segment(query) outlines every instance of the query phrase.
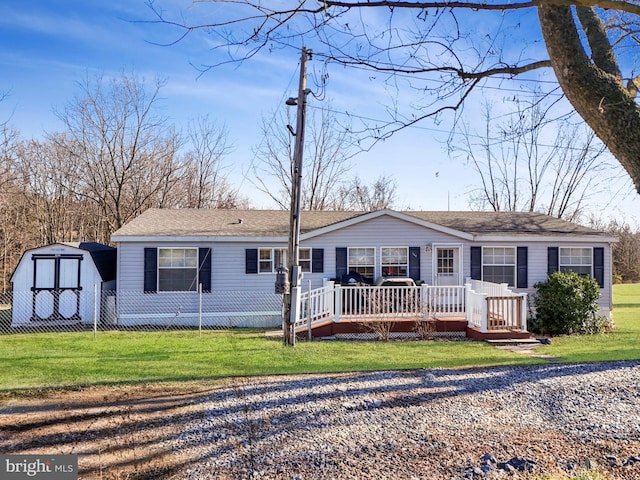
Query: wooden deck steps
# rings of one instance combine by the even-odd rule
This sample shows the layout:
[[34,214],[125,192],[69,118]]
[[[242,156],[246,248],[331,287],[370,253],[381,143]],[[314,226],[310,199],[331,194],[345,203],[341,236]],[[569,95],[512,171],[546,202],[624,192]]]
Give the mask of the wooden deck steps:
[[491,340],[496,341],[513,341],[517,340],[521,341],[533,338],[531,333],[514,330],[491,330],[487,332],[482,332],[476,327],[469,326],[466,330],[466,334],[469,338],[480,341],[487,341]]
[[533,347],[538,346],[542,344],[538,339],[529,337],[531,338],[525,338],[519,339],[515,338],[501,339],[492,339],[484,340],[488,343],[494,346],[528,346]]

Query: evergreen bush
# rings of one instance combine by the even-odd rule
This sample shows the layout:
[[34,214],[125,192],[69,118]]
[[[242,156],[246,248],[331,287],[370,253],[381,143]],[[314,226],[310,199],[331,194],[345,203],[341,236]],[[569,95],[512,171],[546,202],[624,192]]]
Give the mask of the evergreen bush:
[[601,333],[611,326],[605,317],[597,315],[600,290],[598,283],[593,278],[579,275],[573,272],[555,272],[549,276],[547,281],[534,284],[537,292],[533,299],[535,312],[533,320],[528,327],[534,332],[551,335],[570,334],[586,334]]

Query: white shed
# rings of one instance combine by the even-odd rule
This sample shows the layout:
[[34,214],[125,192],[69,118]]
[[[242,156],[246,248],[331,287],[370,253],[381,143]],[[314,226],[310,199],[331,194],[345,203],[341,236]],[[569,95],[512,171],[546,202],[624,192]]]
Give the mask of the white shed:
[[94,292],[96,285],[98,292],[97,305],[100,305],[100,296],[103,290],[115,290],[116,266],[116,249],[107,245],[94,242],[82,242],[78,243],[56,243],[28,250],[23,255],[11,277],[13,288],[12,315],[12,327],[82,323],[93,323],[95,304]]

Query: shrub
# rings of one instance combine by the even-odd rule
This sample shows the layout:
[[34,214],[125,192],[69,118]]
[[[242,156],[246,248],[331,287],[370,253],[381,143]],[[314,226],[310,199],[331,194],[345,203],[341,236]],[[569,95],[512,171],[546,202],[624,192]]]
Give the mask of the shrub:
[[597,317],[600,289],[598,284],[594,279],[571,272],[555,272],[549,276],[548,281],[535,284],[537,292],[533,300],[535,311],[535,318],[530,324],[530,329],[535,332],[552,335],[565,334],[584,334],[601,333],[609,327],[606,317]]

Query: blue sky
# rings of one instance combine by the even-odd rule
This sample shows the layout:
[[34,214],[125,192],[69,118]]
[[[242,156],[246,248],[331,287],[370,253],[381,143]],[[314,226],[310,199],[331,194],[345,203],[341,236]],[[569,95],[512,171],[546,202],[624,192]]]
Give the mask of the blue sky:
[[[175,38],[172,31],[157,25],[134,22],[152,17],[143,0],[31,0],[0,3],[0,91],[8,93],[8,98],[0,104],[0,120],[8,120],[25,138],[39,138],[62,127],[54,112],[61,109],[78,91],[76,83],[86,75],[119,76],[124,70],[150,80],[156,77],[166,79],[167,85],[162,90],[160,108],[178,128],[184,128],[189,120],[204,115],[226,125],[235,150],[226,159],[231,182],[249,196],[255,208],[269,208],[274,206],[251,185],[251,166],[255,160],[253,151],[262,141],[259,125],[261,117],[270,115],[288,97],[296,94],[300,54],[294,49],[276,50],[241,64],[213,69],[201,75],[193,66],[211,61],[212,52],[206,36],[195,35],[173,46],[158,46]],[[450,128],[446,118],[437,124],[428,122],[400,132],[367,152],[354,157],[352,173],[371,183],[382,174],[394,176],[398,185],[398,207],[429,210],[467,210],[470,191],[477,180],[462,160],[449,158],[445,143]],[[388,105],[379,85],[368,83],[365,76],[334,68],[325,92],[334,110],[382,119]],[[640,209],[639,195],[631,194],[630,182],[617,182],[611,190],[591,202],[593,211],[605,211],[636,224]],[[226,12],[222,5],[214,3],[192,6],[189,0],[162,1],[162,7],[206,20],[206,15],[219,16]],[[477,112],[471,104],[466,110],[470,119],[477,118]],[[490,93],[499,99],[505,93],[494,90]],[[317,70],[312,61],[309,66],[311,77]],[[628,192],[611,203],[611,196]],[[310,108],[317,101],[310,98]]]

